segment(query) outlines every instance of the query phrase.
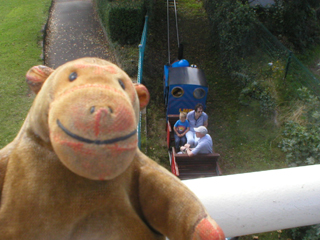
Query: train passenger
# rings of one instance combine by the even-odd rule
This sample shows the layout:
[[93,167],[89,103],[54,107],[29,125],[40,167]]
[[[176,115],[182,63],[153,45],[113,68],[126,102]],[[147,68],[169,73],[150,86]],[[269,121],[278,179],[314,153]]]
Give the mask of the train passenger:
[[187,113],[183,112],[180,112],[179,119],[174,125],[174,130],[175,146],[177,151],[179,151],[180,146],[184,146],[187,142],[186,136],[185,135],[189,130],[189,123],[187,119],[186,121],[186,117]]
[[203,110],[203,105],[200,103],[198,103],[193,111],[190,111],[187,115],[187,120],[189,121],[190,129],[186,134],[187,142],[191,147],[194,147],[199,139],[200,138],[197,138],[195,133],[194,128],[202,126],[208,127],[208,116]]
[[213,144],[211,136],[209,135],[206,127],[202,126],[201,126],[197,128],[194,128],[196,135],[199,139],[199,140],[196,145],[195,148],[190,148],[190,146],[189,144],[185,144],[185,146],[181,147],[181,151],[186,151],[189,157],[199,154],[206,154],[213,153]]

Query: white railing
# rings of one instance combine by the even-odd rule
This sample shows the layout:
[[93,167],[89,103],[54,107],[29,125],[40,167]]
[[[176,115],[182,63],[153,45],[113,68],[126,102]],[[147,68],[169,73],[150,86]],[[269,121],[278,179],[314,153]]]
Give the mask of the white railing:
[[226,237],[238,236],[309,225],[320,224],[320,165],[309,166],[249,173],[197,179],[183,181],[198,197],[205,206],[211,216],[218,223],[225,233]]

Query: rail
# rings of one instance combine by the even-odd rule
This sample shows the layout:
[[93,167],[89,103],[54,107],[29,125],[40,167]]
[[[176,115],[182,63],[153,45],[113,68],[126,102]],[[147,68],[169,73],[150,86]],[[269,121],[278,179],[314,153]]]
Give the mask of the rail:
[[[144,28],[143,31],[140,44],[139,45],[139,54],[138,71],[137,82],[139,85],[142,81],[143,73],[143,64],[145,48],[147,39],[148,21],[148,15],[146,15],[145,18]],[[138,135],[138,146],[140,150],[141,148],[141,111],[139,114],[139,121],[137,129]]]
[[320,224],[320,179],[319,175],[320,169],[320,165],[308,166],[266,171],[215,177],[187,180],[182,181],[198,196],[210,214],[224,231],[226,237],[240,236],[277,230],[317,224]]

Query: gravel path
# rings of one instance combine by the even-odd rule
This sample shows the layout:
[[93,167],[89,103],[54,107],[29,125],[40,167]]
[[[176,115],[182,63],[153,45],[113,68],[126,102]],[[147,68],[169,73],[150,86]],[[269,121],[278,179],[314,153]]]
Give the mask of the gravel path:
[[113,53],[109,49],[107,39],[91,0],[53,0],[53,3],[50,14],[47,28],[46,43],[44,49],[45,65],[54,68],[54,69],[68,61],[83,57],[99,57],[110,61],[116,63],[116,59]]

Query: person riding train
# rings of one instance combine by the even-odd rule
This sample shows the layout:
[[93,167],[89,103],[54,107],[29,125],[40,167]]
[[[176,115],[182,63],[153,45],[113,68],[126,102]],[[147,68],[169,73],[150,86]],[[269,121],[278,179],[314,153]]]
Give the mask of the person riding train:
[[184,145],[187,143],[186,134],[189,130],[189,123],[187,119],[186,121],[186,117],[187,113],[183,112],[180,112],[179,119],[174,125],[173,129],[174,129],[175,146],[177,151],[179,150],[179,146],[183,146]]
[[188,145],[188,143],[184,145],[184,146],[179,149],[182,151],[186,151],[186,152],[190,157],[198,154],[206,154],[213,153],[213,144],[211,136],[208,133],[207,127],[201,126],[197,128],[194,128],[195,133],[197,138],[199,138],[199,141],[196,142],[196,144],[195,148],[191,148],[189,143]]
[[199,139],[196,135],[195,131],[194,129],[201,126],[207,127],[208,125],[208,116],[203,110],[203,105],[200,103],[198,103],[195,107],[195,109],[187,114],[187,119],[189,122],[190,130],[186,133],[187,143],[188,144],[192,147],[194,147],[197,143]]

